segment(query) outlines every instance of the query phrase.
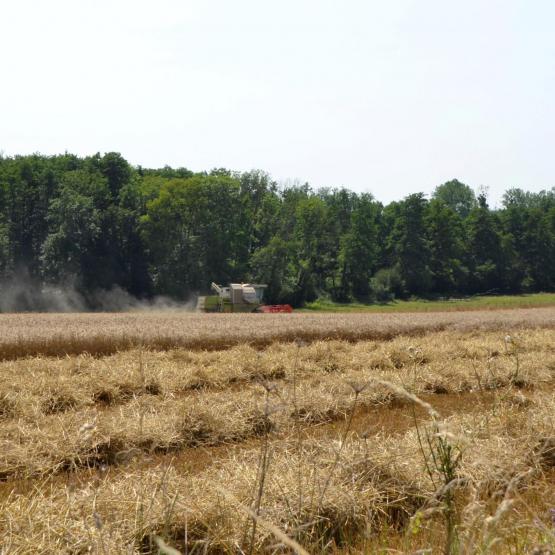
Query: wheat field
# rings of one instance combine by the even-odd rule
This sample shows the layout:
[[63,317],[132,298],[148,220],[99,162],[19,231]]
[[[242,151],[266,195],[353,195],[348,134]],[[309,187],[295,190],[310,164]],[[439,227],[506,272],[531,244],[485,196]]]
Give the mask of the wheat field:
[[29,313],[0,315],[0,360],[39,355],[54,356],[81,354],[104,355],[139,346],[160,350],[179,348],[198,349],[221,349],[244,343],[261,347],[280,341],[285,342],[297,340],[314,341],[320,339],[342,339],[350,341],[389,339],[399,335],[417,335],[431,331],[454,330],[507,330],[526,327],[555,327],[555,308],[545,308],[453,312],[376,314],[368,313],[220,314],[205,314],[175,310],[116,313],[89,313],[39,314]]
[[63,553],[135,554],[176,553],[532,553],[546,555],[555,547],[555,309],[405,315],[204,315],[168,313],[34,315],[0,315],[0,554]]

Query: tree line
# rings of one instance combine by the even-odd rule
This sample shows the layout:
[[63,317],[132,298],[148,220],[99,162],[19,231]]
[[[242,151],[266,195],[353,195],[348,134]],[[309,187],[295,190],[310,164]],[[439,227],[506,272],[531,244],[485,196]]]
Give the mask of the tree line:
[[46,286],[72,287],[87,300],[88,308],[95,308],[95,293],[117,288],[144,300],[159,295],[183,300],[208,289],[211,282],[254,281],[268,283],[267,300],[297,306],[323,296],[342,302],[356,300],[381,302],[396,298],[555,290],[555,188],[534,194],[517,188],[507,189],[500,209],[491,209],[484,194],[476,195],[470,187],[456,180],[439,185],[429,199],[421,192],[384,206],[369,193],[358,194],[344,188],[314,190],[307,184],[280,187],[262,170],[239,173],[222,168],[196,174],[185,168],[148,169],[132,166],[118,153],[80,157],[66,153],[62,155],[0,156],[0,284],[25,280],[38,290]]

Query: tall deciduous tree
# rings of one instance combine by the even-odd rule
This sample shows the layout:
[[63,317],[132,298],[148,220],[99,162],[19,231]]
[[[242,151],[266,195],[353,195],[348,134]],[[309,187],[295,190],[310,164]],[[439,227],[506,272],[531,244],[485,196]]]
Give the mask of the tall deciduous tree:
[[351,215],[349,229],[342,237],[340,257],[340,265],[342,273],[342,290],[346,301],[351,293],[355,298],[363,300],[369,298],[371,292],[370,287],[370,280],[377,267],[378,262],[379,218],[381,206],[373,200],[372,196],[364,193],[358,200]]
[[433,198],[441,201],[462,217],[466,218],[470,212],[476,205],[477,201],[473,190],[468,186],[455,179],[454,179],[435,188]]
[[436,293],[446,294],[465,290],[467,285],[467,277],[468,271],[463,262],[464,254],[464,230],[463,221],[460,215],[442,200],[435,198],[429,203],[425,218],[430,258],[429,265],[432,277],[431,290]]
[[299,287],[302,292],[301,297],[305,300],[314,300],[325,287],[325,278],[332,263],[330,255],[330,241],[331,237],[329,231],[328,209],[324,201],[317,196],[313,196],[302,200],[297,204],[296,213],[295,238],[297,242],[300,271],[299,276]]
[[151,272],[157,291],[164,292],[183,298],[193,291],[207,288],[212,280],[223,282],[241,278],[237,263],[237,255],[241,248],[243,239],[241,225],[243,218],[239,182],[232,177],[211,175],[169,180],[162,188],[158,196],[147,203],[147,212],[142,221],[143,235],[152,263]]
[[431,272],[428,264],[430,252],[426,235],[425,217],[427,202],[422,193],[408,195],[401,204],[398,217],[394,224],[392,235],[396,260],[406,294],[425,294],[429,292],[431,287]]
[[470,271],[470,282],[472,290],[476,292],[493,292],[500,289],[502,282],[502,271],[500,264],[502,259],[501,244],[501,238],[498,232],[495,220],[489,209],[485,196],[481,194],[478,198],[478,206],[471,211],[467,219],[468,249],[468,255]]
[[100,275],[106,271],[106,264],[101,255],[102,250],[101,243],[104,213],[101,207],[109,190],[107,181],[99,174],[79,170],[68,173],[63,177],[59,193],[51,202],[47,220],[50,231],[43,244],[41,258],[43,274],[48,281],[57,282],[73,282],[82,290],[90,290],[107,285]]

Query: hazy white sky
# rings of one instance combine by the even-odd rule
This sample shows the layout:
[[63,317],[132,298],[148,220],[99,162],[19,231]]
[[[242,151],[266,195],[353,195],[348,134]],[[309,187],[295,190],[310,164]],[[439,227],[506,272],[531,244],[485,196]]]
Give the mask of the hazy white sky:
[[358,191],[369,191],[384,202],[418,191],[431,192],[435,186],[455,176],[473,187],[488,186],[494,203],[505,188],[517,186],[535,191],[555,186],[555,3],[551,0],[380,0],[281,0],[277,3],[258,0],[0,0],[0,148],[5,154],[118,151],[132,163],[148,167],[185,166],[196,171],[222,166],[238,170],[262,168],[278,179],[298,179],[319,186],[345,186]]

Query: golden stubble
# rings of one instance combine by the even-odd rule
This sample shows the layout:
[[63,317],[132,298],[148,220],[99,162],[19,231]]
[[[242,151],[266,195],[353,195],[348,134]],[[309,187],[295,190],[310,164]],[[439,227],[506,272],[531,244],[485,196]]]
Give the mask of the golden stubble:
[[157,553],[161,543],[183,552],[260,552],[280,543],[273,526],[310,552],[378,552],[382,548],[408,552],[445,544],[445,490],[438,489],[443,473],[432,457],[439,441],[462,453],[451,489],[458,544],[468,552],[499,552],[516,544],[523,554],[553,540],[549,509],[553,508],[555,479],[550,446],[554,431],[555,330],[546,325],[501,322],[472,329],[459,321],[455,329],[357,341],[341,339],[269,343],[266,347],[234,341],[227,349],[129,347],[111,354],[21,358],[0,362],[0,542],[6,553]]

